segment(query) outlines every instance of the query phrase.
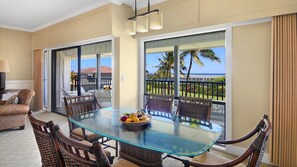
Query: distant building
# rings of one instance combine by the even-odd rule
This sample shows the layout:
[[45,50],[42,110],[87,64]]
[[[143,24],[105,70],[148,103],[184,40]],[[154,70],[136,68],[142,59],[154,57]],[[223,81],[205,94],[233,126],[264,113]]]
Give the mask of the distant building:
[[[97,71],[96,67],[88,67],[90,68],[85,68],[81,70],[81,74],[86,77],[98,78],[97,77]],[[105,66],[101,66],[99,71],[101,74],[101,78],[111,78],[112,76],[112,68]]]

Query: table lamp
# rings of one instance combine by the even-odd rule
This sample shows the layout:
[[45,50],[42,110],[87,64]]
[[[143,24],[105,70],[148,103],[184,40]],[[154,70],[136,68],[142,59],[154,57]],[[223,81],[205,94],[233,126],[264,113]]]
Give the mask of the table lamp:
[[10,70],[8,60],[0,60],[0,91],[4,91],[5,90],[6,80],[5,78],[6,72],[10,72]]

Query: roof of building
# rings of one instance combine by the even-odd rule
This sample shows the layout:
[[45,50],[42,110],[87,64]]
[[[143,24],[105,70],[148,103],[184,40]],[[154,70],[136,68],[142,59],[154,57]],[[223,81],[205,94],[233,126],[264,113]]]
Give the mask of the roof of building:
[[[88,67],[90,68],[85,68],[81,70],[81,73],[88,73],[86,74],[95,73],[97,72],[96,67]],[[101,66],[99,71],[101,71],[101,73],[112,73],[112,68],[105,66]]]

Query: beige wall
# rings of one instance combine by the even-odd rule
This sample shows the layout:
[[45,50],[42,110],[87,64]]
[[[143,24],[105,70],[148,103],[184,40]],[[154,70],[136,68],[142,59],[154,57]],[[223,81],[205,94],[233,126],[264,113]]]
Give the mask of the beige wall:
[[95,38],[106,36],[112,34],[111,15],[111,5],[106,5],[102,7],[72,18],[41,30],[33,33],[33,50],[37,49],[50,48],[61,46],[72,43],[90,39]]
[[119,5],[112,5],[112,29],[113,35],[117,37],[117,39],[119,46],[117,49],[115,61],[117,61],[119,65],[118,74],[116,80],[119,87],[117,87],[119,100],[119,106],[124,107],[137,107],[138,105],[138,53],[137,40],[130,36],[124,33],[124,20],[132,14],[131,8],[126,5],[117,6]]
[[[265,114],[269,115],[270,91],[270,74],[271,52],[271,22],[235,27],[233,28],[232,61],[232,138],[237,138],[246,134],[253,129],[262,117]],[[250,142],[247,142],[241,146],[248,146]]]
[[32,80],[33,78],[33,66],[32,45],[32,38],[31,33],[20,31],[1,28],[0,29],[0,59],[6,59],[9,61],[10,67],[10,72],[6,74],[6,79],[9,80]]
[[[163,13],[164,17],[164,27],[162,30],[154,31],[150,31],[147,33],[138,33],[135,37],[141,37],[161,34],[179,31],[201,27],[216,25],[227,23],[243,21],[267,17],[289,13],[297,12],[297,0],[260,0],[262,1],[254,0],[187,0],[169,0],[162,3],[152,6],[151,10],[155,9],[159,9]],[[143,12],[148,9],[145,8],[140,11]]]

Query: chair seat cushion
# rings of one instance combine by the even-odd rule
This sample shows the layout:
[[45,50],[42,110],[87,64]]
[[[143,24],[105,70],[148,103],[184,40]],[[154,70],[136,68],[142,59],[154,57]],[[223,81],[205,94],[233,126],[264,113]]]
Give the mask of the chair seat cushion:
[[[192,160],[192,162],[196,162],[201,164],[214,165],[221,164],[232,161],[232,160],[226,158],[222,156],[215,154],[211,152],[206,152],[198,156],[195,156]],[[245,167],[245,165],[241,163],[237,165],[235,166],[237,167]]]
[[[92,141],[97,140],[101,138],[102,138],[102,136],[95,134],[92,132],[85,130],[85,133],[88,141]],[[73,135],[81,137],[83,140],[83,132],[81,128],[76,128],[72,130],[72,133]]]
[[122,158],[121,157],[118,161],[113,164],[112,163],[112,167],[139,167],[139,166],[133,163]]

